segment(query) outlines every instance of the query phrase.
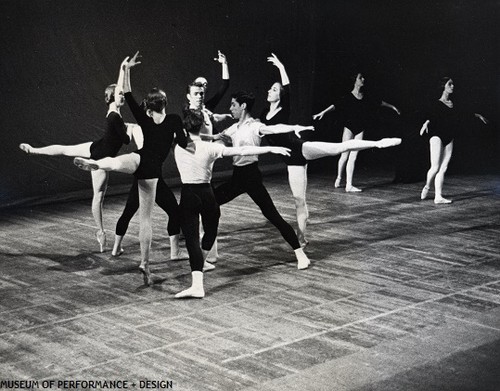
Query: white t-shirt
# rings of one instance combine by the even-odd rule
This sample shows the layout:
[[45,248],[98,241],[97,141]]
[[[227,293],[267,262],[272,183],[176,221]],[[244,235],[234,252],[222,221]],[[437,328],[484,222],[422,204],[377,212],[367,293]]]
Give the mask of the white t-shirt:
[[[260,134],[260,130],[264,125],[258,119],[250,118],[241,124],[235,123],[223,132],[227,135],[231,137],[232,141],[234,147],[249,146],[260,146],[263,135]],[[233,166],[244,166],[258,161],[258,155],[250,155],[248,156],[233,156]]]
[[225,146],[221,144],[202,141],[199,136],[190,135],[196,147],[195,153],[186,150],[176,144],[174,151],[175,160],[180,174],[181,180],[183,184],[193,184],[210,183],[212,176],[213,165],[216,160],[222,157]]

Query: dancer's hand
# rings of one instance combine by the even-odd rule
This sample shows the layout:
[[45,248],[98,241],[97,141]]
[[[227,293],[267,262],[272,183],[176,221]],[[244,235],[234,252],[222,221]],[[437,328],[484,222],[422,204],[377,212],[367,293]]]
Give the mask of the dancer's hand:
[[131,68],[139,64],[141,64],[141,61],[137,61],[143,56],[139,55],[139,51],[137,51],[132,58],[128,61],[126,66],[130,69]]
[[429,121],[427,120],[422,126],[420,130],[420,136],[422,136],[424,132],[427,133],[428,133],[428,125]]
[[312,116],[312,119],[315,120],[321,120],[323,118],[324,114],[324,112],[319,112],[321,113],[318,113]]
[[218,57],[213,59],[215,60],[213,61],[217,61],[222,64],[227,64],[227,60],[225,55],[219,50],[218,51]]
[[124,70],[128,68],[127,67],[129,60],[130,57],[128,55],[122,62],[120,66],[120,69]]
[[290,156],[290,151],[292,151],[288,148],[280,147],[269,147],[269,152],[274,154],[278,154],[286,156]]
[[480,114],[476,113],[474,114],[476,118],[480,119],[484,124],[488,124],[488,120],[483,116]]
[[279,68],[284,68],[284,66],[274,53],[271,53],[271,56],[267,57],[267,61],[272,63],[275,66]]
[[294,133],[298,136],[297,137],[301,138],[301,134],[300,133],[304,131],[311,130],[309,131],[313,131],[315,130],[314,126],[309,126],[295,125],[294,129]]

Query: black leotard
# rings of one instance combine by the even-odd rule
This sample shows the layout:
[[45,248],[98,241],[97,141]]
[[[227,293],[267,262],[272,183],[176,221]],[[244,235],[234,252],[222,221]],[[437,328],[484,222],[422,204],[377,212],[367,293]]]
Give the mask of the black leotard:
[[[303,166],[307,164],[307,161],[302,154],[302,145],[304,141],[298,137],[293,131],[288,133],[265,135],[270,145],[277,146],[281,146],[291,149],[290,156],[283,156],[283,161],[288,165],[296,165]],[[290,110],[290,93],[289,84],[282,87],[284,90],[280,97],[281,110],[276,113],[272,118],[268,119],[266,117],[269,112],[269,107],[263,110],[260,116],[260,121],[266,125],[289,124]]]
[[455,107],[451,108],[438,100],[432,104],[429,117],[428,134],[429,139],[434,136],[439,137],[444,145],[449,144],[457,136],[459,132],[464,126],[464,121],[466,121],[470,115],[464,114],[463,111],[459,110]]
[[357,99],[352,93],[350,93],[342,98],[338,104],[338,110],[343,127],[349,128],[354,135],[373,128],[376,117],[376,108],[382,103],[371,99],[370,97],[365,96],[361,99]]
[[97,160],[106,157],[115,157],[123,144],[130,144],[130,137],[126,134],[127,129],[121,116],[117,112],[111,111],[106,118],[106,130],[104,136],[100,139],[92,143],[90,147],[91,159]]
[[161,124],[156,124],[137,103],[130,92],[126,92],[125,98],[139,126],[141,126],[144,137],[144,146],[137,152],[141,157],[140,164],[134,175],[137,179],[151,179],[160,177],[162,174],[162,165],[170,150],[176,133],[180,139],[183,137],[182,121],[178,115],[169,113]]

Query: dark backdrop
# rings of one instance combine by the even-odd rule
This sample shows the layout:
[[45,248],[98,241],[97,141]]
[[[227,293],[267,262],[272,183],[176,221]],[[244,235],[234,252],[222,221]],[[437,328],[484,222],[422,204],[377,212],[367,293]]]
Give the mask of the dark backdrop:
[[[205,0],[91,1],[69,2],[65,0],[0,1],[0,90],[2,101],[0,120],[2,153],[0,157],[0,207],[57,200],[69,196],[87,197],[91,195],[90,175],[73,166],[69,157],[30,157],[18,151],[18,144],[25,141],[37,147],[53,143],[71,144],[95,140],[102,134],[106,109],[103,99],[104,86],[116,81],[119,65],[124,57],[140,49],[144,62],[132,72],[132,84],[135,95],[140,98],[153,86],[165,88],[170,102],[168,112],[180,112],[187,83],[199,75],[206,75],[213,92],[220,78],[220,65],[212,60],[219,49],[228,56],[232,90],[248,89],[257,95],[256,114],[264,107],[267,89],[278,76],[277,70],[265,61],[272,51],[285,63],[293,85],[293,122],[311,123],[311,114],[324,108],[349,90],[348,74],[359,69],[366,72],[371,90],[385,100],[401,108],[403,115],[399,118],[384,110],[380,112],[381,122],[372,137],[391,134],[404,136],[406,152],[382,154],[377,152],[361,154],[360,167],[394,164],[394,159],[402,159],[419,177],[427,163],[426,146],[415,134],[419,127],[425,102],[438,98],[435,85],[442,74],[453,76],[456,86],[456,99],[463,100],[471,110],[479,111],[492,120],[488,128],[473,124],[469,136],[456,146],[451,171],[475,170],[490,171],[497,161],[498,55],[498,1],[330,1],[235,1]],[[341,133],[334,115],[329,115],[317,125],[316,138],[338,141]],[[112,174],[110,178],[111,192],[123,191],[131,179],[128,175]],[[178,175],[171,155],[163,168],[168,183],[178,183]],[[312,170],[334,166],[334,159],[312,164]],[[228,111],[229,93],[218,107],[220,112]],[[230,167],[228,161],[216,166],[219,171]],[[126,120],[133,121],[125,106],[122,111]],[[262,163],[274,163],[279,160],[267,157]]]

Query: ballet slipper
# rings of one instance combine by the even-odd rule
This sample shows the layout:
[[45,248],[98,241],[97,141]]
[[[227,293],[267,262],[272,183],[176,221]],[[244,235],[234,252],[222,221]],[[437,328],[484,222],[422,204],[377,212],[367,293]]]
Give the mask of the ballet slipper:
[[339,188],[341,185],[341,177],[337,177],[335,181],[334,186],[335,188]]
[[424,186],[423,190],[422,188],[421,196],[421,200],[423,200],[427,198],[429,190],[430,190],[430,188],[426,186]]
[[452,203],[452,200],[446,199],[442,197],[435,197],[434,202],[436,204],[448,204]]
[[114,257],[118,257],[124,253],[124,249],[122,248],[120,248],[115,251],[115,249],[113,249],[111,255]]
[[139,271],[142,273],[143,277],[144,284],[147,286],[151,286],[153,284],[153,280],[152,275],[150,271],[149,266],[148,264],[141,264],[139,267]]
[[213,270],[216,268],[215,265],[214,265],[207,261],[205,261],[203,267],[203,272],[205,272]]
[[106,235],[105,231],[102,231],[100,230],[96,232],[96,238],[99,244],[100,248],[100,252],[103,253],[105,249],[106,245]]
[[174,298],[203,298],[205,295],[203,284],[203,272],[199,271],[194,271],[190,274],[192,274],[192,285],[191,287],[176,294]]
[[173,254],[171,252],[170,260],[174,261],[187,259],[189,258],[186,252],[180,250]]
[[33,147],[30,145],[26,143],[21,143],[19,146],[20,149],[24,152],[31,155]]
[[396,146],[400,144],[401,144],[402,140],[401,138],[383,138],[377,142],[377,148],[384,148]]
[[175,295],[175,298],[202,298],[206,295],[203,288],[197,288],[191,287],[181,292],[180,292]]
[[310,264],[310,260],[304,252],[302,248],[301,248],[294,250],[297,260],[297,267],[299,270],[303,270],[308,268]]
[[351,186],[347,187],[347,185],[345,191],[348,192],[362,192],[362,189],[356,188],[358,187]]
[[74,165],[75,165],[80,169],[87,171],[94,171],[99,169],[99,166],[92,161],[92,160],[79,157],[75,157],[73,161]]

